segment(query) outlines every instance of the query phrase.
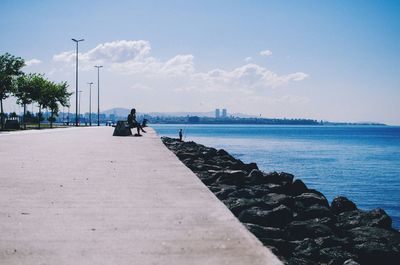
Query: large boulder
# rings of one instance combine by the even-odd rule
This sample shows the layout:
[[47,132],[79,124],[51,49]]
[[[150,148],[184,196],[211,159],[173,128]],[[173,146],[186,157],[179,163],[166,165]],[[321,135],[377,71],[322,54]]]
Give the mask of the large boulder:
[[296,179],[288,188],[288,190],[289,194],[293,196],[297,196],[303,193],[306,193],[308,190],[307,186],[304,183],[304,182],[299,179]]
[[299,195],[294,197],[296,207],[302,209],[304,209],[311,206],[312,205],[319,205],[327,207],[329,207],[328,201],[324,195],[312,192],[306,192],[308,193],[303,193]]
[[337,217],[337,227],[347,230],[353,228],[363,226],[379,227],[381,228],[390,229],[392,224],[391,218],[387,215],[385,211],[381,209],[374,209],[370,211],[363,211],[357,210],[340,213]]
[[369,265],[370,264],[398,264],[400,260],[400,233],[395,230],[389,230],[376,227],[371,227],[366,226],[354,228],[348,231],[349,236],[353,242],[352,247],[353,252],[357,254],[359,258],[360,263]]
[[344,212],[357,210],[356,204],[347,198],[342,196],[339,196],[335,198],[334,199],[331,204],[331,209],[332,213],[336,215],[341,213]]

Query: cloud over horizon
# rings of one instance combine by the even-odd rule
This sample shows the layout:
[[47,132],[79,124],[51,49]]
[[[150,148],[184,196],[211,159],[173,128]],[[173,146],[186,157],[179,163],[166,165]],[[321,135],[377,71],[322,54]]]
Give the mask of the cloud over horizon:
[[[193,54],[178,54],[169,59],[163,61],[150,55],[151,49],[150,42],[145,40],[120,40],[100,44],[86,52],[79,53],[79,59],[81,70],[86,71],[91,70],[95,64],[102,64],[111,71],[116,74],[131,76],[139,76],[144,79],[157,77],[164,80],[168,80],[174,88],[174,91],[186,90],[217,91],[232,91],[232,90],[251,93],[281,86],[294,82],[302,81],[309,76],[306,73],[298,72],[280,75],[264,67],[254,63],[248,63],[239,66],[231,70],[215,68],[206,72],[197,71],[195,67],[194,58]],[[61,64],[74,65],[75,61],[75,51],[64,51],[53,56],[53,62]],[[259,53],[264,56],[268,56],[272,54],[268,49]],[[140,81],[149,88],[153,85],[147,84],[145,80]],[[250,57],[245,61],[250,61]]]

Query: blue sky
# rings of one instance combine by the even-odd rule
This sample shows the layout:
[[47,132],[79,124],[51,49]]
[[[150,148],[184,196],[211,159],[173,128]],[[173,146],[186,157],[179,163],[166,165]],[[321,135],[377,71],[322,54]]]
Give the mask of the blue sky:
[[[93,65],[98,63],[105,64],[101,74],[102,108],[137,106],[141,111],[208,111],[218,107],[226,107],[230,113],[238,112],[254,114],[266,117],[311,118],[338,121],[374,121],[400,125],[400,15],[400,1],[81,1],[14,1],[2,0],[0,4],[0,53],[9,52],[24,58],[31,63],[24,70],[28,72],[42,72],[55,81],[67,80],[71,91],[75,90],[73,52],[75,47],[70,38],[86,38],[80,45],[81,60],[80,77],[80,87],[83,91],[82,100],[87,101],[87,82],[96,81],[96,73]],[[18,110],[11,98],[6,105],[9,110]]]

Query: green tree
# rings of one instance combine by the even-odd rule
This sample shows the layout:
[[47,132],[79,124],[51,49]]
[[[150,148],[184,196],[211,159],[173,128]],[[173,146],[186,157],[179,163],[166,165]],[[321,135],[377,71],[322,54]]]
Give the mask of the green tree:
[[4,127],[4,119],[3,100],[9,96],[12,91],[13,87],[13,80],[18,76],[22,74],[21,68],[26,64],[23,59],[19,57],[16,57],[8,53],[4,53],[6,54],[0,55],[0,113],[1,117],[0,121],[2,130]]
[[64,106],[68,106],[68,104],[69,100],[68,100],[72,93],[68,92],[67,90],[68,86],[66,82],[57,83],[51,82],[50,81],[47,85],[46,92],[45,90],[47,100],[46,105],[48,109],[49,109],[51,114],[49,118],[48,119],[50,123],[50,127],[52,128],[53,127],[53,123],[58,115],[59,109],[59,105]]
[[42,109],[46,108],[48,105],[49,100],[48,99],[48,95],[47,91],[50,83],[43,75],[37,75],[32,81],[32,87],[33,89],[31,94],[32,98],[32,102],[33,101],[38,103],[39,111],[37,116],[38,118],[38,124],[39,130],[41,127],[41,121],[43,120]]
[[26,110],[27,104],[31,104],[33,102],[34,98],[35,88],[38,84],[37,79],[41,79],[42,75],[36,74],[29,74],[27,75],[22,75],[17,78],[15,83],[14,94],[17,99],[17,104],[19,104],[23,106],[24,110],[23,121],[24,125],[24,129],[26,129]]

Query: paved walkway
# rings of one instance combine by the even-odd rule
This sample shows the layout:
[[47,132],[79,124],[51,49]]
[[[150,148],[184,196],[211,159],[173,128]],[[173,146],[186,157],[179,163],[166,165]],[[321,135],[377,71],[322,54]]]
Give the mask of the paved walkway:
[[243,227],[224,205],[202,184],[200,180],[169,151],[151,129],[144,137],[112,137],[112,127],[91,127],[8,133],[0,133],[0,264],[47,265],[93,265],[200,264],[204,265],[219,264],[281,264],[274,255]]

